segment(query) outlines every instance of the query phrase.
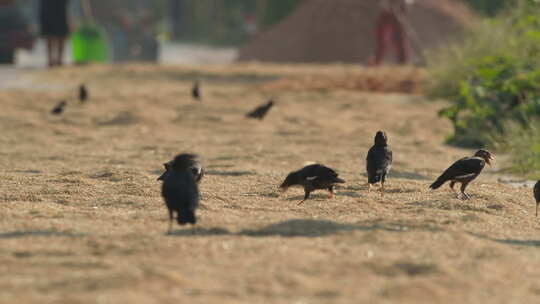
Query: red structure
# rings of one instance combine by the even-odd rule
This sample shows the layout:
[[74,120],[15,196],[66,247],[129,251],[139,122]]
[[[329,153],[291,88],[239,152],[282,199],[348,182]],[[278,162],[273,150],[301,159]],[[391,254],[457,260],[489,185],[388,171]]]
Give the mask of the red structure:
[[[377,48],[376,38],[378,18],[381,14],[380,0],[303,0],[291,14],[280,22],[259,32],[251,41],[242,46],[239,53],[238,61],[289,62],[322,62],[331,63],[336,62],[349,63],[374,64]],[[405,43],[408,62],[421,62],[424,51],[460,37],[467,28],[476,22],[476,18],[464,1],[450,0],[407,0],[406,13],[406,35]],[[394,44],[388,44],[388,52],[394,54]],[[407,39],[411,44],[407,46]]]
[[390,48],[394,49],[397,55],[397,59],[400,64],[405,64],[409,62],[409,50],[408,39],[404,21],[406,10],[406,4],[404,0],[388,0],[384,1],[381,1],[381,11],[377,19],[376,30],[376,48],[375,57],[372,63],[375,65],[379,65],[387,54]]

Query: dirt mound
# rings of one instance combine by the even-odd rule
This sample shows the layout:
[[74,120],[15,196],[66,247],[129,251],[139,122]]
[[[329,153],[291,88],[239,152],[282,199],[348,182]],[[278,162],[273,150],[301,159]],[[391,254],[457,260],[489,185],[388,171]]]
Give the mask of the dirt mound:
[[[294,13],[277,25],[262,33],[254,40],[241,48],[239,55],[239,61],[248,61],[252,60],[272,62],[358,62],[365,63],[374,53],[375,41],[374,37],[375,23],[378,12],[378,1],[336,0],[332,1],[322,0],[305,0]],[[412,29],[411,40],[413,44],[413,58],[418,58],[419,53],[429,48],[448,40],[462,32],[474,19],[473,15],[463,3],[453,0],[416,0],[409,8],[408,19]]]

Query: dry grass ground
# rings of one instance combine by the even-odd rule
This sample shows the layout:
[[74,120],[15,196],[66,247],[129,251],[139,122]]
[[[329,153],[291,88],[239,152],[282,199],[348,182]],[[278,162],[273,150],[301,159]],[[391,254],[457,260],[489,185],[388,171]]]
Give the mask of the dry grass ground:
[[[307,77],[312,74],[341,77],[355,72],[358,67],[336,66],[304,66],[234,65],[195,68],[130,66],[65,68],[34,75],[38,89],[0,91],[0,178],[0,303],[399,303],[536,303],[540,297],[540,230],[530,189],[514,188],[496,182],[496,174],[488,169],[468,188],[473,200],[460,201],[446,189],[427,191],[428,184],[455,159],[473,152],[445,146],[442,142],[452,127],[435,112],[444,105],[413,95],[363,93],[345,89],[303,90],[274,90],[267,84],[284,76]],[[166,235],[167,218],[157,179],[164,163],[183,150],[201,154],[208,173],[201,183],[202,206],[198,213],[200,222],[195,228],[175,227],[173,235]],[[317,192],[303,205],[297,206],[303,191],[294,188],[280,198],[276,188],[288,172],[301,167],[306,161],[318,161],[336,169],[347,182],[330,201],[324,192]],[[364,171],[366,154],[378,129],[386,129],[396,160],[387,185],[389,190],[384,199],[366,189]],[[242,115],[273,94],[279,102],[263,122],[247,120]],[[204,103],[194,103],[188,95],[193,78],[203,79]],[[93,99],[83,106],[74,99],[78,83],[87,82]],[[52,117],[48,110],[64,96],[71,97],[64,116]]]

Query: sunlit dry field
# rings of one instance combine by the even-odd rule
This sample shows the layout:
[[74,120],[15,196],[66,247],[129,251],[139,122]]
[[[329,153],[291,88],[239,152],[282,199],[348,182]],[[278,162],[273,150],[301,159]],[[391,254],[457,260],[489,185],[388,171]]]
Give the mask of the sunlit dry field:
[[[512,187],[498,182],[497,171],[505,165],[501,159],[469,186],[470,201],[460,201],[446,187],[427,192],[428,185],[453,161],[474,152],[444,145],[444,139],[451,131],[451,124],[435,115],[445,102],[428,102],[424,96],[401,93],[352,90],[355,86],[309,85],[310,79],[359,79],[364,74],[386,73],[383,80],[404,72],[400,70],[367,71],[354,66],[283,66],[250,64],[212,67],[96,66],[60,69],[31,73],[35,86],[23,89],[0,91],[0,303],[418,303],[537,303],[540,298],[540,226],[534,215],[534,203],[530,189]],[[207,173],[200,185],[202,198],[197,227],[174,227],[172,234],[166,235],[168,219],[157,180],[164,163],[182,151],[200,153]],[[329,200],[326,192],[315,192],[305,204],[296,206],[304,191],[295,187],[280,197],[277,187],[289,171],[302,167],[307,162],[319,162],[336,169],[347,183],[338,188],[336,198]],[[386,130],[395,160],[384,199],[375,191],[367,192],[364,161],[376,130]],[[245,119],[243,114],[274,96],[278,104],[262,122]],[[189,94],[193,79],[202,79],[204,102],[194,102]],[[76,87],[83,81],[88,85],[92,99],[82,106],[76,99]],[[63,116],[51,116],[49,110],[62,98],[69,99]]]

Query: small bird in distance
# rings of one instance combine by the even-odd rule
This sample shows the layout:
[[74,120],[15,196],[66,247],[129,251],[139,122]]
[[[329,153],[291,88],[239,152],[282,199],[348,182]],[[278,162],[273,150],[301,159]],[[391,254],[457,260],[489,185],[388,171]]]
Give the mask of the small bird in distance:
[[58,115],[62,114],[64,110],[66,105],[67,105],[66,101],[62,100],[51,110],[51,114],[56,115]]
[[252,111],[246,114],[246,117],[256,119],[263,120],[267,114],[270,109],[274,106],[275,102],[271,99],[266,103],[264,104],[259,106]]
[[202,95],[200,81],[198,80],[196,80],[193,85],[191,92],[193,99],[198,100],[196,101],[201,101],[202,99]]
[[89,97],[89,93],[85,85],[86,84],[81,84],[79,88],[79,101],[82,103],[86,102]]

